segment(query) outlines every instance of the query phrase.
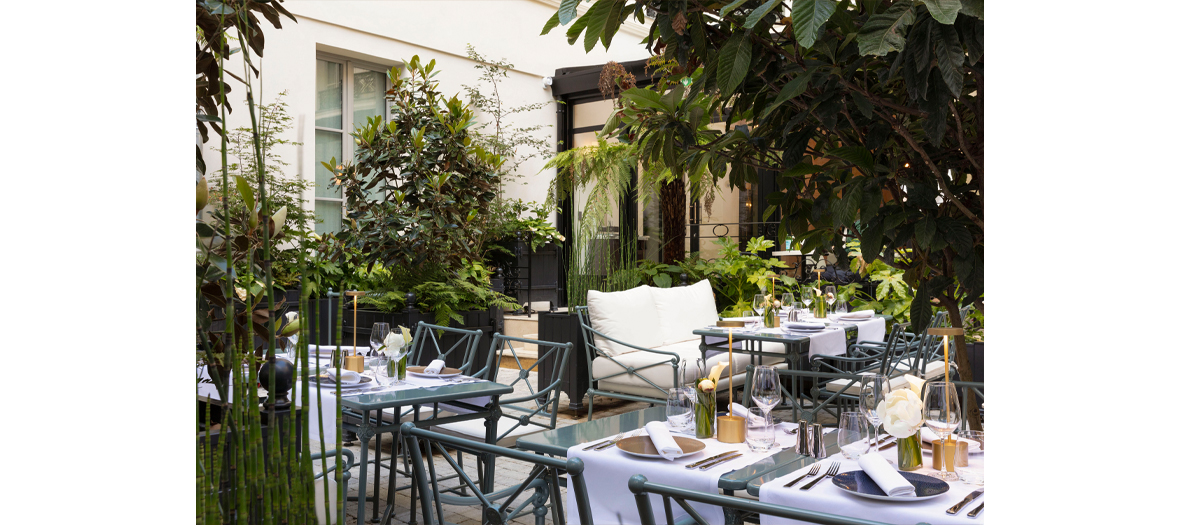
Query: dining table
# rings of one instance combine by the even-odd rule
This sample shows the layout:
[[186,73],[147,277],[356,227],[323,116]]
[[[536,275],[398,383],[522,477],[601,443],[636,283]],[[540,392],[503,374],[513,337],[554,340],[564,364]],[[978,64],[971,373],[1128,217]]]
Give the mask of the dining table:
[[[499,402],[500,396],[513,393],[513,387],[481,379],[465,378],[464,382],[455,382],[450,379],[427,377],[410,373],[402,385],[380,385],[374,380],[368,388],[341,390],[339,404],[345,413],[341,429],[356,433],[360,443],[357,524],[365,522],[368,483],[369,439],[378,437],[375,465],[380,465],[380,434],[399,433],[403,414],[417,413],[416,407],[431,406],[430,418],[414,421],[422,427],[478,419],[485,419],[485,443],[496,443],[498,421],[501,414]],[[336,427],[334,417],[330,421],[325,418],[322,435],[318,426],[319,414],[335,414],[337,397],[333,385],[320,386],[312,380],[308,401],[311,438],[327,446],[334,446]],[[495,456],[484,455],[481,491],[492,492],[494,486]],[[390,491],[384,511],[379,521],[387,524],[393,513],[393,489],[396,485],[396,468],[391,467],[389,482]],[[198,397],[217,403],[220,397],[212,384],[198,383]],[[377,466],[374,478],[373,516],[377,516],[380,499],[380,474]],[[303,385],[297,380],[294,387],[293,405],[302,406]],[[317,369],[326,367],[331,357],[319,356]],[[321,390],[330,395],[320,395]],[[462,413],[452,414],[455,409]]]
[[[712,352],[727,351],[729,339],[732,335],[734,353],[750,354],[754,360],[751,366],[761,365],[764,358],[780,358],[787,362],[792,370],[801,370],[805,359],[817,355],[845,355],[849,342],[884,341],[888,321],[892,320],[892,316],[874,313],[871,319],[852,321],[841,321],[823,318],[819,319],[804,318],[805,322],[824,323],[824,329],[813,334],[780,327],[722,328],[714,326],[694,330],[692,334],[702,338],[699,346],[701,358],[706,360]],[[791,375],[789,390],[794,396],[800,392],[800,377]],[[792,417],[797,420],[799,416],[800,406],[797,399],[791,399]],[[766,342],[784,345],[784,351],[765,350]]]
[[[576,450],[585,445],[597,443],[612,437],[640,430],[649,422],[662,422],[666,420],[665,407],[657,406],[640,410],[606,417],[520,437],[517,441],[518,448],[539,454],[566,458],[570,457],[571,449]],[[794,463],[799,457],[793,452],[794,437],[782,431],[776,431],[776,444],[768,454],[760,454],[745,461],[736,460],[699,473],[677,466],[671,470],[679,474],[681,480],[696,473],[698,478],[705,474],[719,475],[714,489],[728,495],[744,490],[750,481]],[[595,509],[595,521],[607,522],[638,523],[638,517],[628,514],[635,510],[632,497],[626,487],[626,480],[632,474],[643,473],[652,477],[654,469],[667,467],[658,459],[636,459],[632,464],[634,472],[623,470],[617,473],[618,483],[587,483],[590,501],[600,503]],[[600,515],[597,508],[607,508],[605,502],[614,502],[609,508],[618,514]],[[724,509],[724,523],[735,523],[735,517],[729,509]],[[712,455],[707,452],[691,458],[698,461]],[[576,511],[576,505],[567,505],[567,512]],[[595,465],[587,463],[586,472],[590,473]],[[613,486],[614,492],[604,494],[608,486]],[[746,445],[738,443],[733,449],[742,449]],[[835,435],[834,429],[828,429],[830,437]],[[622,499],[615,498],[616,491]],[[567,523],[577,522],[567,518]],[[687,458],[678,462],[689,462]],[[588,459],[583,455],[584,463]],[[749,451],[742,451],[745,456]]]

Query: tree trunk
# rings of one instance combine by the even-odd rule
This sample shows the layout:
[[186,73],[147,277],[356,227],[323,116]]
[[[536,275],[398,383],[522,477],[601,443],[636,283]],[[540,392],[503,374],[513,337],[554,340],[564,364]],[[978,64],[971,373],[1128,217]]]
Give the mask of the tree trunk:
[[[957,350],[955,360],[961,380],[967,382],[973,382],[973,372],[970,365],[966,348],[965,336],[959,335],[954,337],[954,343]],[[981,417],[974,391],[967,389],[965,399],[962,400],[962,411],[971,429],[978,430],[982,429]],[[943,304],[948,304],[947,312],[953,327],[963,328],[963,320],[958,309],[953,301],[947,301]],[[950,371],[946,370],[946,375],[948,382],[950,379]]]
[[686,252],[685,244],[687,227],[686,217],[687,199],[686,182],[683,176],[677,179],[661,184],[660,189],[660,212],[661,230],[663,238],[663,264],[675,264],[684,260]]

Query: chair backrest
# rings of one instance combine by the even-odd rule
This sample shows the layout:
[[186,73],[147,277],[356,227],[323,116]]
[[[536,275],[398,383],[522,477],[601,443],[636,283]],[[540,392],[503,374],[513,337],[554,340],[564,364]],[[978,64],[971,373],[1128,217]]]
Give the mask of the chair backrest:
[[[483,332],[478,330],[468,330],[429,324],[420,321],[415,331],[408,362],[412,366],[425,366],[435,359],[442,359],[451,363],[461,363],[458,367],[464,375],[472,375],[475,365],[476,350]],[[447,345],[443,339],[452,339],[453,343]]]
[[[442,505],[443,497],[438,484],[439,476],[436,470],[436,457],[441,458],[454,470],[460,481],[473,495],[468,497],[447,497],[447,503],[483,507],[483,523],[499,524],[506,523],[526,510],[531,510],[535,516],[546,511],[546,501],[551,499],[553,512],[564,520],[564,502],[561,497],[559,474],[568,474],[567,490],[574,492],[574,500],[578,508],[581,525],[592,525],[593,517],[587,494],[583,462],[576,458],[563,460],[442,434],[419,428],[408,422],[401,425],[401,433],[406,442],[412,460],[414,482],[418,487],[423,509],[423,522],[427,525],[445,524]],[[532,465],[531,471],[520,484],[487,494],[463,470],[447,448],[521,461]],[[532,495],[522,496],[529,490],[533,491]]]
[[[485,368],[474,374],[517,389],[522,383],[529,393],[500,399],[501,422],[498,426],[502,431],[498,439],[502,439],[519,427],[534,425],[549,429],[557,428],[557,412],[564,375],[572,343],[559,343],[514,337],[496,333],[493,337],[490,354]],[[526,343],[537,346],[536,361],[526,368],[521,361],[520,351]],[[515,378],[502,377],[500,364],[506,359],[516,365]],[[540,384],[540,369],[550,365],[555,372],[545,385]],[[504,418],[514,420],[514,424],[505,429]],[[541,416],[541,421],[535,420],[536,416]]]
[[708,505],[722,506],[728,509],[792,519],[805,522],[832,525],[884,525],[883,522],[860,519],[772,504],[714,493],[709,493],[649,482],[645,476],[638,474],[631,477],[627,486],[635,496],[637,508],[642,525],[656,525],[657,522],[650,499],[652,494],[661,497],[663,501],[667,525],[674,525],[672,509],[672,500],[701,525],[710,525],[692,506],[693,502]]

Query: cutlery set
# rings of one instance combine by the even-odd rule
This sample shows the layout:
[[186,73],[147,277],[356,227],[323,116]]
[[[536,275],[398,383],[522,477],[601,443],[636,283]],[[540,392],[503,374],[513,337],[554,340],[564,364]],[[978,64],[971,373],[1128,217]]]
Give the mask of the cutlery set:
[[[961,511],[966,505],[976,499],[984,493],[984,489],[979,489],[967,495],[963,500],[946,510],[946,514],[954,515]],[[970,518],[975,518],[983,509],[985,501],[983,502],[966,514]]]

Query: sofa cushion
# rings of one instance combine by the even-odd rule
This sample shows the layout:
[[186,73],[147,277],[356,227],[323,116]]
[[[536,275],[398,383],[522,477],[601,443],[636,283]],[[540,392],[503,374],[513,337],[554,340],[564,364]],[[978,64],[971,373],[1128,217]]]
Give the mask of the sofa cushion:
[[[663,337],[660,328],[660,320],[651,292],[651,287],[644,285],[630,290],[606,293],[593,290],[588,291],[587,303],[591,326],[603,334],[620,341],[646,348],[654,348],[663,344]],[[595,343],[598,349],[610,356],[626,354],[636,350],[596,336]]]
[[674,288],[650,288],[651,294],[660,320],[659,325],[662,335],[662,344],[667,345],[689,340],[700,340],[691,332],[715,324],[719,318],[710,281],[706,279],[690,286]]

